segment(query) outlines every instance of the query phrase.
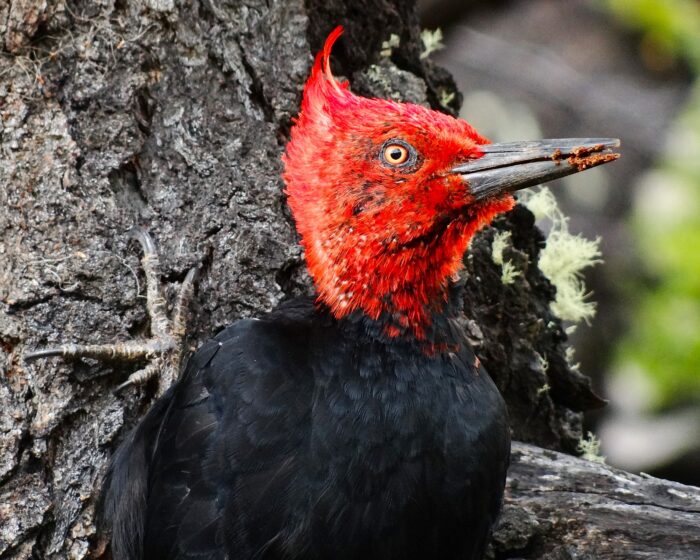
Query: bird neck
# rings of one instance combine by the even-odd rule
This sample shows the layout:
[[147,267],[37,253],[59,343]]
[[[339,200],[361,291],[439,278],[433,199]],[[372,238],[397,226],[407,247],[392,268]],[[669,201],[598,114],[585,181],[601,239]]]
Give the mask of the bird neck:
[[465,337],[461,325],[464,316],[463,312],[464,280],[460,278],[455,278],[448,283],[445,289],[445,298],[439,307],[433,307],[427,320],[419,325],[419,329],[413,324],[405,325],[396,314],[389,311],[382,312],[378,318],[372,318],[359,310],[345,317],[339,321],[358,327],[365,337],[388,344],[405,343],[417,349],[422,353],[431,355],[455,351]]
[[[379,338],[410,338],[430,344],[441,344],[440,333],[445,327],[445,322],[460,315],[462,306],[457,295],[462,284],[455,281],[458,272],[463,266],[463,257],[477,225],[466,219],[449,221],[432,235],[394,248],[353,247],[354,253],[339,259],[330,259],[330,266],[323,267],[323,275],[313,274],[315,268],[309,267],[316,281],[319,294],[318,299],[328,307],[336,319],[347,318],[354,322],[360,321]],[[366,267],[370,261],[373,269],[368,274]]]

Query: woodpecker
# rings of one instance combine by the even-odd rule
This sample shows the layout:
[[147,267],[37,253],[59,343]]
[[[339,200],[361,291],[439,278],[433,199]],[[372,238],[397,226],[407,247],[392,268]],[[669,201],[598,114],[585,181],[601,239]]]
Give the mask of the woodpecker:
[[[501,506],[511,448],[506,404],[460,330],[462,287],[458,275],[472,235],[515,204],[512,192],[616,159],[615,139],[568,139],[492,144],[465,121],[418,105],[356,96],[330,72],[330,49],[343,30],[339,27],[330,34],[312,69],[283,159],[286,193],[316,289],[316,297],[291,299],[263,317],[236,321],[193,354],[178,379],[153,406],[116,452],[103,485],[104,510],[115,559],[481,559]],[[67,346],[36,353],[31,357],[105,355],[106,348]],[[148,235],[141,234],[147,278],[153,281],[154,246]],[[148,343],[151,354],[172,349],[172,336],[167,344]]]

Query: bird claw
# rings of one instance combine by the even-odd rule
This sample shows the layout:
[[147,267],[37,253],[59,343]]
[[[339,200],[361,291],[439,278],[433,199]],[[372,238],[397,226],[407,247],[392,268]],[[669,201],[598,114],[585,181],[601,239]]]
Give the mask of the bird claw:
[[136,340],[109,344],[87,345],[67,344],[35,350],[24,354],[25,361],[29,361],[56,356],[66,358],[91,358],[101,360],[123,360],[130,361],[146,359],[150,362],[147,366],[131,374],[128,379],[114,390],[119,391],[131,385],[140,385],[157,376],[159,381],[158,385],[157,396],[161,396],[179,375],[183,341],[186,331],[187,314],[189,302],[193,294],[198,270],[194,268],[189,271],[182,283],[173,309],[172,320],[167,317],[167,304],[161,292],[159,256],[153,239],[145,230],[134,228],[129,234],[139,242],[143,250],[142,265],[146,278],[147,309],[150,320],[151,338],[144,340]]
[[[126,381],[117,386],[114,390],[115,394],[132,385],[142,385],[152,378],[159,375],[159,394],[160,394],[170,386],[175,379],[170,376],[166,379],[167,373],[170,373],[170,368],[165,367],[165,364],[161,363],[161,359],[156,358],[155,360],[145,367],[136,371],[129,376]],[[162,385],[162,392],[160,389]]]

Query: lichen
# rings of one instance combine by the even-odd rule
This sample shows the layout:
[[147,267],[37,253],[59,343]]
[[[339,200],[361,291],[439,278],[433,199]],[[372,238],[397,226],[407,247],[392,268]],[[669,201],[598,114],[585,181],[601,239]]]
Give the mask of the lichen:
[[549,362],[546,356],[539,353],[540,352],[535,352],[535,355],[537,359],[540,370],[544,373],[546,373],[549,368]]
[[398,48],[400,45],[400,37],[396,34],[392,33],[388,39],[382,43],[382,48],[379,54],[384,57],[390,57],[394,48]]
[[590,431],[585,435],[587,436],[580,438],[577,449],[583,459],[594,462],[605,464],[606,460],[606,457],[600,454],[601,441]]
[[579,371],[580,367],[580,363],[575,361],[575,348],[572,346],[568,346],[565,350],[565,358],[567,365],[569,369],[575,371]]
[[454,100],[456,95],[454,91],[449,91],[443,88],[441,88],[439,92],[440,99],[439,97],[440,104],[444,107],[448,107]]
[[492,242],[492,251],[491,255],[494,263],[502,267],[501,280],[504,285],[508,285],[513,283],[520,273],[515,267],[511,260],[504,260],[503,253],[509,244],[511,236],[511,232],[507,231],[497,231]]
[[423,50],[420,55],[420,59],[425,59],[434,52],[444,48],[444,44],[442,42],[443,34],[440,28],[436,28],[435,30],[424,29],[421,33],[421,39],[423,43]]
[[549,384],[547,383],[546,383],[539,388],[538,388],[536,393],[538,397],[539,396],[548,392],[551,388]]
[[556,298],[551,304],[552,312],[562,320],[578,323],[582,320],[588,322],[594,317],[596,310],[595,302],[588,301],[590,294],[587,290],[582,278],[583,270],[602,261],[599,246],[600,238],[592,240],[570,233],[568,227],[568,218],[561,212],[554,197],[548,188],[544,188],[524,194],[520,201],[535,215],[537,220],[548,219],[551,223],[551,228],[547,237],[546,245],[540,254],[538,267],[556,288]]

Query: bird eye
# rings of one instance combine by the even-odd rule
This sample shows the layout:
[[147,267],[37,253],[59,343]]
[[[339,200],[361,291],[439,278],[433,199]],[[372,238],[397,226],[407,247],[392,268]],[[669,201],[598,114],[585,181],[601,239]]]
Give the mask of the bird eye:
[[393,143],[385,146],[382,153],[384,161],[393,166],[398,166],[404,164],[409,158],[409,150],[404,146],[397,143]]

